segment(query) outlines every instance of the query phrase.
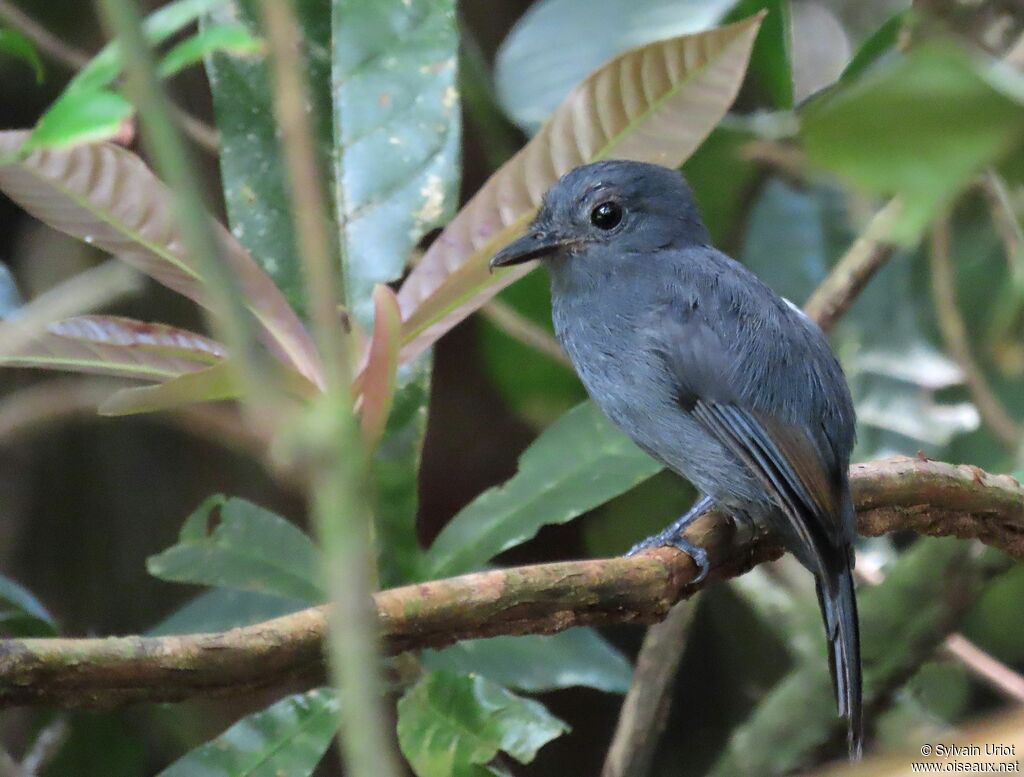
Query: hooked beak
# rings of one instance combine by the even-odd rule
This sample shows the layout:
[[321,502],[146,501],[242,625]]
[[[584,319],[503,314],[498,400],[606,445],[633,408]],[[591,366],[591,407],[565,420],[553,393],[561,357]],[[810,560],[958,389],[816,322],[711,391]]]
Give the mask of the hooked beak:
[[565,241],[552,234],[538,231],[528,233],[508,244],[491,259],[489,265],[492,271],[496,268],[506,267],[520,264],[548,256],[569,244]]

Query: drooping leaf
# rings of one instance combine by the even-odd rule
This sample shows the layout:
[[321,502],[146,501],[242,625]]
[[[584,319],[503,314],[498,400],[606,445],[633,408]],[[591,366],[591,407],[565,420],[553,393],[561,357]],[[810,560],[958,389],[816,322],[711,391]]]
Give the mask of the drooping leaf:
[[0,351],[0,365],[49,369],[97,374],[161,382],[199,371],[219,361],[224,355],[222,345],[195,333],[160,324],[150,324],[119,317],[93,315],[61,320],[48,325],[46,333],[31,338],[8,353]]
[[[156,577],[169,581],[193,583],[273,594],[297,599],[310,603],[319,603],[323,598],[318,577],[320,566],[319,552],[307,536],[285,519],[245,500],[218,496],[207,500],[185,521],[177,544],[147,560],[147,570]],[[208,525],[214,517],[220,518],[212,528]]]
[[789,0],[740,0],[728,16],[726,21],[733,21],[745,18],[762,11],[767,12],[750,56],[750,76],[756,87],[767,97],[772,107],[781,110],[792,109],[794,100],[794,83],[792,67],[792,38]]
[[10,29],[0,29],[0,54],[8,55],[24,62],[33,70],[37,83],[43,83],[45,73],[42,61],[32,42],[18,31]]
[[418,539],[416,522],[419,502],[419,468],[426,427],[431,380],[432,354],[428,352],[399,369],[398,385],[384,435],[373,458],[373,473],[376,492],[374,517],[379,555],[378,564],[381,585],[387,588],[421,579],[423,552]]
[[880,67],[810,103],[802,114],[801,135],[807,156],[815,163],[844,176],[870,193],[900,194],[906,203],[893,239],[913,244],[934,213],[951,201],[976,174],[1020,148],[1024,132],[1024,77],[992,62],[975,59],[951,45],[927,45]]
[[501,486],[487,490],[454,517],[437,537],[427,554],[427,568],[431,577],[444,577],[476,570],[500,552],[532,538],[543,525],[566,522],[624,492],[660,470],[662,466],[641,451],[608,421],[592,403],[586,402],[576,407],[543,432],[521,457],[517,474]]
[[156,636],[219,632],[260,622],[291,613],[308,607],[308,603],[302,600],[264,593],[225,588],[212,588],[194,597],[146,632],[147,636]]
[[243,718],[214,739],[193,750],[160,773],[157,777],[308,777],[314,770],[329,746],[337,728],[339,704],[334,690],[323,688],[287,696],[261,711]]
[[373,311],[370,296],[375,284],[396,280],[403,273],[410,251],[426,232],[448,220],[455,206],[461,126],[456,85],[457,39],[454,0],[336,0],[332,3],[334,120],[336,139],[336,203],[343,236],[343,267],[348,308],[366,329]]
[[[42,222],[111,253],[165,285],[202,304],[208,303],[203,280],[192,257],[188,256],[175,224],[172,195],[135,154],[109,143],[57,151],[36,151],[15,163],[0,167],[0,189]],[[318,386],[322,385],[319,361],[310,336],[271,280],[255,263],[245,250],[222,226],[214,225],[224,260],[229,264],[246,299],[246,304],[259,322],[267,345],[287,364]],[[0,156],[17,151],[26,136],[24,132],[0,132]]]
[[394,398],[400,345],[401,315],[394,292],[388,287],[381,284],[374,289],[373,296],[374,310],[372,338],[369,345],[366,366],[359,379],[362,400],[360,414],[364,444],[368,450],[373,450],[384,431]]
[[33,594],[10,578],[0,575],[0,637],[49,637],[56,636],[58,632],[57,625],[52,616]]
[[[273,279],[294,309],[305,313],[305,289],[291,214],[288,182],[276,124],[268,64],[265,56],[239,58],[218,51],[206,58],[206,71],[209,79],[220,140],[220,167],[229,224],[233,233]],[[316,153],[325,182],[333,182],[332,155],[333,147],[330,80],[331,0],[306,0],[293,5],[300,29],[307,70]],[[253,36],[260,32],[258,4],[255,0],[234,0],[220,6],[202,20],[203,29],[220,25],[243,25]]]
[[260,53],[263,49],[263,43],[249,32],[245,26],[238,24],[205,26],[201,31],[178,43],[159,62],[159,73],[161,77],[168,78],[197,63],[215,52],[221,52],[233,56],[250,56]]
[[177,408],[189,404],[236,399],[242,394],[242,388],[234,365],[227,360],[219,364],[197,371],[187,373],[155,386],[120,389],[97,408],[100,415],[119,416],[153,412]]
[[443,671],[429,673],[404,694],[398,704],[398,734],[400,747],[418,777],[482,777],[499,773],[486,766],[501,750],[522,763],[529,763],[543,745],[569,730],[567,725],[553,716],[538,702],[521,698],[480,676],[459,675]]
[[625,693],[631,684],[632,668],[627,659],[595,630],[588,628],[575,628],[552,635],[504,636],[478,640],[463,641],[441,651],[427,650],[421,654],[422,663],[429,669],[478,674],[504,686],[527,692],[542,692],[578,686],[588,687],[614,693]]
[[404,282],[398,296],[405,317],[403,358],[411,358],[512,281],[531,270],[530,265],[491,275],[486,264],[491,254],[522,230],[533,216],[544,192],[564,173],[582,163],[613,157],[679,166],[713,128],[730,105],[743,78],[751,46],[760,23],[760,16],[737,24],[646,46],[629,52],[608,63],[579,85],[526,147],[496,172],[440,235]]
[[[543,0],[532,5],[507,35],[496,54],[494,75],[497,94],[503,109],[524,131],[535,132],[577,84],[605,62],[631,48],[706,29],[718,23],[735,4],[735,0]],[[566,29],[573,29],[573,45],[565,46]]]

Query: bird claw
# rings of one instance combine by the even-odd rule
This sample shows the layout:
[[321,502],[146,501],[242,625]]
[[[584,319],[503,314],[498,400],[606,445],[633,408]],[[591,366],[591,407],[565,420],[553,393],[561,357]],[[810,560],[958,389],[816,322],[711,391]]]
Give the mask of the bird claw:
[[673,547],[690,556],[697,568],[697,575],[690,585],[700,584],[708,575],[711,569],[711,565],[706,550],[688,541],[681,534],[669,531],[652,536],[636,544],[627,552],[626,556],[630,557],[647,550],[660,547]]

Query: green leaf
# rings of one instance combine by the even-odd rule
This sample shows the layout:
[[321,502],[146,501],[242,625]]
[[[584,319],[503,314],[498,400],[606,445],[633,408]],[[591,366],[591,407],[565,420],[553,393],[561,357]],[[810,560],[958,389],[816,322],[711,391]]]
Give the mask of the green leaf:
[[154,412],[178,408],[185,405],[203,402],[219,401],[238,398],[243,392],[234,364],[226,361],[217,365],[179,376],[157,386],[121,389],[102,403],[98,410],[100,415],[119,416]]
[[98,89],[89,91],[71,91],[55,103],[40,119],[22,150],[28,150],[40,148],[59,149],[72,147],[77,144],[97,142],[111,138],[134,113],[134,107],[122,95],[107,89]]
[[56,622],[39,600],[29,591],[10,578],[0,575],[0,637],[52,637],[58,635],[58,628]]
[[517,474],[500,487],[489,489],[456,515],[437,537],[427,554],[427,567],[430,577],[446,577],[478,569],[499,553],[532,538],[542,526],[566,522],[624,492],[660,470],[661,466],[641,451],[608,421],[592,403],[586,402],[576,407],[543,432],[521,457]]
[[159,75],[164,78],[168,78],[197,63],[215,52],[221,52],[234,56],[251,56],[263,52],[263,43],[244,26],[239,24],[204,26],[201,31],[175,45],[161,60],[159,66]]
[[158,636],[218,632],[254,624],[295,612],[308,607],[308,603],[302,600],[263,593],[224,588],[214,588],[197,595],[146,632],[148,636]]
[[504,686],[527,692],[542,692],[580,686],[621,694],[628,690],[632,677],[632,668],[627,659],[594,629],[582,627],[570,629],[553,635],[502,636],[486,639],[463,641],[441,651],[427,650],[421,654],[421,660],[428,669],[478,674]]
[[324,688],[287,696],[263,710],[243,718],[217,737],[190,752],[160,773],[157,777],[306,777],[312,773],[328,748],[337,728],[339,705],[334,691]]
[[24,62],[33,70],[37,83],[42,83],[45,75],[42,61],[32,42],[18,31],[10,29],[0,29],[0,53],[8,55]]
[[[238,58],[217,51],[206,58],[206,71],[209,78],[220,141],[220,168],[229,224],[234,235],[252,254],[255,260],[273,279],[293,307],[301,313],[305,311],[305,288],[291,215],[289,186],[277,131],[268,64],[265,56]],[[316,150],[320,169],[333,186],[333,128],[331,112],[330,76],[331,0],[305,0],[294,5],[305,48]],[[254,36],[259,30],[256,0],[237,0],[221,5],[202,21],[203,28],[242,24]]]
[[400,278],[411,251],[422,236],[451,217],[457,198],[461,118],[455,81],[457,45],[454,0],[337,0],[332,4],[334,121],[336,142],[335,167],[337,218],[342,230],[346,304],[365,329],[372,318],[371,292],[375,285]]
[[749,69],[750,77],[756,86],[768,99],[773,107],[780,110],[788,110],[794,106],[794,87],[791,56],[791,43],[792,39],[789,0],[740,0],[728,16],[726,21],[734,21],[748,17],[760,11],[767,11],[751,55]]
[[[192,258],[187,254],[177,228],[171,193],[136,155],[110,143],[63,150],[37,151],[13,163],[0,166],[0,189],[38,219],[52,227],[109,252],[159,282],[201,304],[208,304],[205,282]],[[251,310],[261,326],[264,341],[283,363],[295,369],[316,387],[322,384],[319,358],[309,335],[270,278],[253,261],[251,256],[222,226],[213,224],[223,258],[234,273]],[[0,132],[0,158],[18,152],[27,135],[22,132]]]
[[522,698],[479,676],[458,675],[447,672],[434,672],[427,675],[405,693],[398,703],[398,734],[400,747],[418,777],[481,777],[499,773],[486,766],[500,751],[504,751],[521,763],[529,763],[543,745],[569,730],[567,725],[553,716],[538,702]]
[[374,518],[379,550],[379,570],[382,586],[389,587],[420,579],[424,552],[419,543],[416,526],[419,488],[418,474],[427,421],[427,412],[430,396],[432,358],[429,352],[399,369],[397,389],[383,439],[375,452],[373,464],[376,508]]
[[[717,24],[735,4],[735,0],[616,0],[542,0],[531,5],[505,38],[495,57],[495,86],[498,98],[505,112],[527,132],[535,132],[574,87],[602,64],[631,48],[682,35],[704,30]],[[573,45],[565,46],[566,29],[573,30]]]
[[914,18],[913,10],[908,8],[893,15],[863,42],[841,74],[840,81],[852,81],[866,72],[874,65],[896,49],[902,31]]
[[678,167],[716,125],[732,101],[743,79],[760,16],[737,24],[634,49],[602,67],[568,95],[556,112],[525,148],[497,171],[440,235],[406,279],[398,294],[405,319],[403,359],[412,358],[503,288],[532,269],[532,264],[491,274],[487,260],[498,248],[521,232],[533,217],[545,191],[564,173],[580,164],[610,157],[658,163]]
[[[318,575],[321,562],[319,552],[307,536],[294,525],[277,515],[242,499],[217,496],[207,500],[185,521],[177,544],[147,560],[147,570],[154,576],[164,580],[199,584],[276,594],[313,604],[322,602],[323,596]],[[209,526],[216,510],[220,519],[211,530]]]
[[802,115],[801,135],[807,155],[814,163],[844,176],[868,192],[903,195],[905,209],[891,238],[913,244],[934,214],[951,201],[982,169],[994,165],[1020,146],[1024,131],[1024,78],[991,62],[976,59],[948,44],[923,46],[810,103]]

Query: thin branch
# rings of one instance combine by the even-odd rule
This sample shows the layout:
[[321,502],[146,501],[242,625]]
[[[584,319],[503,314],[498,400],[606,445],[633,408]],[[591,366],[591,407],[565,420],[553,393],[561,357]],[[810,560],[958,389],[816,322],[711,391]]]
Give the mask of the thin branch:
[[1010,453],[1016,453],[1024,436],[1024,429],[1005,409],[988,382],[981,367],[974,358],[966,326],[957,305],[954,273],[950,256],[950,229],[948,219],[944,217],[936,220],[932,228],[929,254],[931,267],[932,287],[938,325],[947,349],[963,371],[966,385],[984,423]]
[[[755,564],[781,556],[780,546],[765,536],[748,546],[735,546],[732,522],[720,515],[709,512],[687,530],[687,540],[706,548],[713,568],[707,580],[695,586],[696,569],[688,555],[663,547],[634,557],[558,563],[492,571],[387,590],[374,597],[388,653],[450,645],[457,641],[506,634],[553,633],[578,625],[658,622],[678,602],[713,582],[741,574]],[[134,636],[93,639],[14,639],[0,643],[0,705],[44,704],[68,707],[106,706],[137,701],[170,701],[199,696],[237,694],[298,678],[313,681],[322,677],[322,642],[326,629],[325,608],[311,608],[277,619],[221,633],[152,638]],[[852,466],[851,483],[862,535],[874,536],[898,530],[977,539],[1024,559],[1024,488],[1010,476],[989,474],[977,468],[903,457]]]
[[900,200],[894,197],[871,220],[862,236],[858,238],[839,261],[825,280],[815,291],[805,305],[805,312],[827,332],[848,309],[877,271],[889,260],[896,246],[888,240],[892,225],[902,207]]
[[977,646],[960,633],[949,634],[944,643],[943,649],[946,653],[960,662],[973,674],[1006,698],[1019,704],[1024,704],[1024,677]]
[[494,299],[481,308],[481,314],[505,334],[521,343],[542,353],[558,363],[571,369],[572,363],[553,336],[545,329],[524,316],[511,306],[497,299]]

